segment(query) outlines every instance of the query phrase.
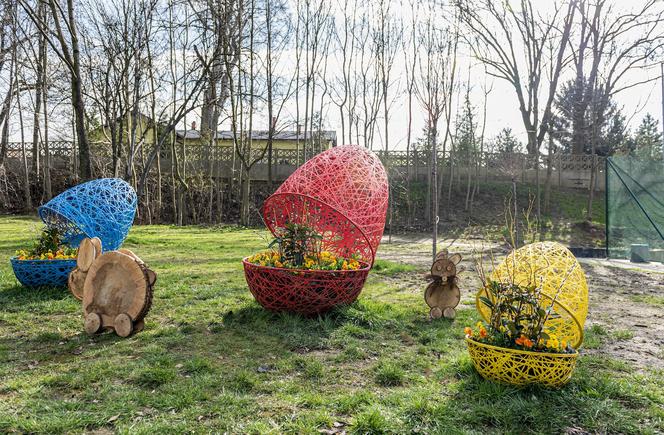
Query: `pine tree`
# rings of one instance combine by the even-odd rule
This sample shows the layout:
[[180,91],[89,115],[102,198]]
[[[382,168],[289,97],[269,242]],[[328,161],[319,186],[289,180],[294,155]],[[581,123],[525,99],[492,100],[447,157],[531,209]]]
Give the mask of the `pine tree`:
[[662,136],[658,129],[658,123],[651,114],[647,113],[635,133],[635,138],[636,155],[643,159],[662,160]]
[[465,165],[469,165],[476,151],[476,131],[477,127],[475,118],[474,108],[471,103],[468,92],[466,93],[463,110],[461,115],[461,119],[457,121],[457,153],[458,161]]
[[511,128],[507,127],[501,130],[495,139],[495,147],[497,151],[502,154],[509,154],[519,152],[521,152],[523,147],[521,143],[514,135]]

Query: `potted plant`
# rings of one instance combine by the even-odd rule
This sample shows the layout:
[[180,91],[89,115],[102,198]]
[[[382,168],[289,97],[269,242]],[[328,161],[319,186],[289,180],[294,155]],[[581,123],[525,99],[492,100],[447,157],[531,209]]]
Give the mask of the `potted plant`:
[[560,337],[546,326],[549,321],[563,318],[555,309],[555,300],[552,300],[547,308],[543,308],[541,287],[520,285],[489,280],[477,300],[491,312],[488,322],[478,322],[476,328],[466,327],[464,331],[469,352],[475,368],[484,378],[515,385],[539,384],[552,387],[563,386],[571,377],[579,353],[565,338]]
[[483,285],[476,297],[476,306],[484,321],[478,322],[475,328],[465,327],[465,335],[470,356],[477,371],[485,378],[500,382],[516,385],[538,384],[550,387],[560,387],[570,380],[578,355],[577,349],[583,341],[583,325],[587,311],[587,287],[584,274],[578,262],[564,246],[548,242],[531,243],[514,251],[487,277],[481,259],[477,263],[477,270]]
[[15,256],[10,259],[15,276],[20,283],[27,287],[50,286],[66,286],[69,273],[76,265],[77,249],[71,247],[63,242],[59,229],[47,227],[43,230],[39,239],[31,249],[17,251]]
[[352,256],[345,257],[323,247],[323,236],[312,227],[302,223],[289,223],[276,231],[276,236],[269,246],[269,250],[258,253],[243,259],[245,274],[250,291],[257,301],[266,308],[275,311],[289,311],[310,315],[324,312],[338,305],[352,303],[358,296],[364,284],[370,268],[368,264]]
[[267,198],[261,209],[262,220],[275,238],[268,253],[262,253],[243,259],[245,276],[251,292],[260,304],[273,311],[289,311],[309,315],[322,313],[338,305],[352,303],[360,293],[373,263],[384,230],[389,191],[386,172],[377,156],[364,148],[351,145],[332,147],[310,159],[287,178],[274,194]]

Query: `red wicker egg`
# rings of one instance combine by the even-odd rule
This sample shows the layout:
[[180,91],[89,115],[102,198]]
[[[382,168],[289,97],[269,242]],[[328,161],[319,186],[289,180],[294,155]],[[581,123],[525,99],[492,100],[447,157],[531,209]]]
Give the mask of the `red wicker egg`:
[[377,156],[365,148],[353,145],[346,145],[332,148],[316,156],[295,171],[263,205],[262,213],[265,222],[272,233],[287,222],[298,223],[306,223],[315,228],[324,236],[326,243],[325,248],[342,256],[359,255],[362,260],[372,264],[384,230],[388,203],[388,183],[386,171]]
[[345,145],[328,150],[316,156],[295,171],[264,204],[262,210],[263,220],[274,235],[287,223],[301,223],[314,228],[323,236],[322,249],[345,258],[355,257],[361,260],[363,267],[358,270],[336,271],[310,270],[292,270],[261,266],[243,261],[246,279],[251,292],[260,304],[273,311],[290,311],[308,315],[321,313],[341,304],[351,304],[360,293],[373,262],[384,231],[388,199],[388,183],[386,171],[377,156],[364,148],[352,145]]

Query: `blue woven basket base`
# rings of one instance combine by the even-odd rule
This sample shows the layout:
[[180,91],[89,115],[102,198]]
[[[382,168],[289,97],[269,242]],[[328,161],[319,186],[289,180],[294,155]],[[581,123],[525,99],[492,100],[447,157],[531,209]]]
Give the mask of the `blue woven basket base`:
[[28,287],[51,286],[63,287],[67,285],[68,276],[72,269],[76,267],[76,260],[19,260],[13,256],[10,260],[15,275],[18,281],[24,286]]
[[39,215],[47,226],[58,228],[68,244],[74,247],[78,246],[84,237],[100,237],[104,251],[116,250],[122,245],[133,223],[137,206],[137,195],[131,186],[123,180],[115,178],[103,178],[80,184],[69,189],[54,198],[39,208]]

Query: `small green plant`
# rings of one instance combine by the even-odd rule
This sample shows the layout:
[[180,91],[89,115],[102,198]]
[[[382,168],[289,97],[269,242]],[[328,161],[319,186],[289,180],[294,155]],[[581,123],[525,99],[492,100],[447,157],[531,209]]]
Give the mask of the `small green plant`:
[[69,247],[62,239],[62,235],[58,229],[54,227],[53,228],[45,227],[42,232],[39,238],[31,250],[20,250],[16,251],[16,255],[20,260],[45,259],[51,260],[54,259],[69,259],[76,258],[78,249]]
[[469,327],[464,328],[466,336],[482,342],[502,347],[548,352],[574,353],[574,350],[567,341],[559,341],[555,334],[545,331],[545,325],[548,320],[561,317],[554,309],[555,298],[548,304],[542,304],[542,297],[541,286],[526,286],[513,283],[507,283],[490,280],[486,280],[484,286],[485,295],[479,297],[480,302],[490,310],[489,322],[486,328],[483,322],[478,322],[476,331]]
[[352,422],[351,433],[356,434],[382,434],[390,432],[390,427],[389,423],[382,412],[378,408],[370,407],[356,415]]
[[281,258],[286,262],[288,262],[298,267],[303,265],[307,256],[311,254],[315,254],[320,255],[321,249],[322,235],[313,228],[305,224],[291,223],[286,223],[283,228],[279,229],[275,238],[270,244],[268,248],[272,248],[276,245]]

